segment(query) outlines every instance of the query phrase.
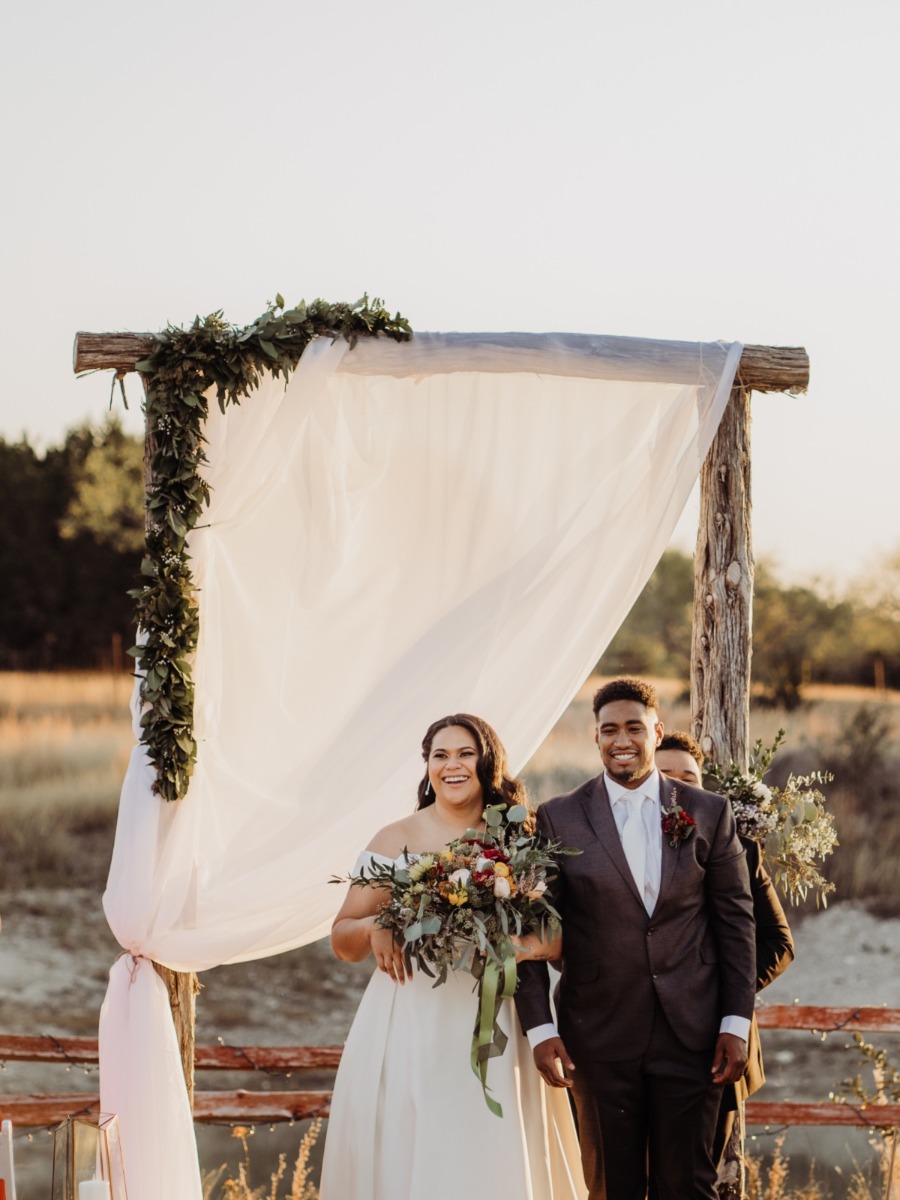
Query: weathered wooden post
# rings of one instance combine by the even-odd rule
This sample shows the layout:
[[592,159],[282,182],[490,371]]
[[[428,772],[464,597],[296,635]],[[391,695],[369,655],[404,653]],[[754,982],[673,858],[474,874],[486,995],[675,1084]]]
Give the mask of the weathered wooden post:
[[749,748],[749,707],[754,566],[751,532],[750,455],[750,392],[740,384],[736,384],[701,472],[699,525],[694,561],[694,598],[691,661],[691,728],[708,758],[723,764],[733,761],[746,766]]
[[[808,362],[760,371],[748,354],[764,348],[746,347],[726,410],[701,472],[699,525],[694,562],[694,596],[691,660],[691,728],[707,757],[725,766],[732,761],[747,769],[750,744],[749,711],[752,648],[752,610],[754,569],[751,512],[750,389],[801,392],[808,385]],[[720,1200],[740,1200],[744,1195],[744,1115],[742,1106],[725,1152],[719,1187]]]

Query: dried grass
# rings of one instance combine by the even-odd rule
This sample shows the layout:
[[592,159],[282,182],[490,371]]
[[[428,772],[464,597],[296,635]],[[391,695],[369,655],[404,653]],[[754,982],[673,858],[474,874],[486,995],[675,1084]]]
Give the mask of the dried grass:
[[[0,843],[3,847],[2,883],[8,886],[52,886],[73,881],[102,887],[111,850],[118,795],[133,743],[129,706],[132,677],[98,673],[39,674],[0,673]],[[895,767],[900,766],[900,694],[867,692],[856,688],[815,688],[808,706],[792,713],[765,709],[752,712],[752,736],[770,742],[781,725],[788,729],[787,750],[776,762],[801,772],[828,765],[837,776],[829,795],[841,844],[829,865],[829,874],[837,886],[836,899],[862,899],[880,915],[900,915],[894,865],[900,858],[900,825],[893,818],[897,803]],[[588,679],[524,771],[531,795],[538,802],[571,789],[597,772],[600,760],[593,739],[592,697],[600,679]],[[689,713],[685,684],[672,680],[655,681],[661,697],[663,720],[669,729],[689,727]],[[870,741],[881,750],[880,766],[869,747],[860,701],[867,701],[877,718]],[[847,746],[847,729],[856,728],[857,748]]]
[[133,742],[129,706],[132,678],[95,673],[49,674],[0,673],[0,843],[3,847],[3,887],[54,886],[69,883],[102,886],[110,858],[118,797]]
[[242,1158],[234,1175],[225,1163],[216,1170],[203,1172],[203,1200],[318,1200],[318,1188],[312,1181],[312,1154],[322,1129],[322,1120],[314,1120],[301,1138],[290,1181],[290,1191],[281,1192],[287,1171],[287,1155],[279,1154],[278,1162],[268,1181],[253,1187],[250,1182],[251,1168],[249,1142],[254,1132],[252,1127],[236,1126],[231,1133],[242,1144]]

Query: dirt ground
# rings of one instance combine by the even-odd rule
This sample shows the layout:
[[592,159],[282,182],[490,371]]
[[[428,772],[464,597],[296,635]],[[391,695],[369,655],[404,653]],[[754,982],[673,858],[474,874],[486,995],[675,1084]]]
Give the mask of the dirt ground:
[[[109,968],[117,951],[95,892],[73,890],[0,892],[0,1029],[3,1033],[95,1036]],[[266,1044],[341,1044],[371,970],[368,964],[350,965],[337,962],[323,942],[277,957],[205,972],[198,1002],[197,1043]],[[900,920],[879,920],[853,904],[837,904],[794,925],[798,956],[789,971],[763,994],[763,1002],[836,1005],[858,1004],[900,1007]],[[764,1044],[768,1083],[761,1099],[823,1100],[863,1065],[848,1036],[765,1031]],[[0,1090],[6,1094],[98,1090],[97,1070],[75,1066],[6,1063]],[[850,1159],[866,1157],[865,1135],[799,1130],[790,1133],[786,1148],[800,1163],[815,1159],[829,1171],[850,1169]],[[198,1088],[330,1086],[329,1078],[257,1079],[217,1074],[198,1078]],[[201,1161],[216,1166],[226,1155],[227,1134],[221,1131],[200,1131]],[[21,1169],[40,1180],[44,1167],[28,1170],[30,1160],[44,1153],[37,1145],[45,1133],[17,1147]],[[288,1145],[285,1127],[269,1135],[264,1155]],[[774,1141],[771,1132],[755,1131],[756,1146],[768,1154]],[[887,1036],[872,1035],[872,1040],[887,1047],[895,1063],[900,1055]],[[40,1195],[43,1182],[20,1190],[21,1200]]]

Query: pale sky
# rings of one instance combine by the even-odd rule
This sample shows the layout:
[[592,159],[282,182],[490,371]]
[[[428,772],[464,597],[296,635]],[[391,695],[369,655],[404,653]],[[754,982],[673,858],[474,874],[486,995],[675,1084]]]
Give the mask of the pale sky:
[[[847,579],[899,544],[894,460],[900,427],[896,375],[888,366],[900,310],[897,140],[900,10],[894,0],[763,0],[759,3],[574,0],[345,1],[339,5],[295,0],[152,0],[142,5],[86,0],[6,5],[0,23],[0,103],[3,151],[0,436],[53,444],[77,422],[103,420],[109,397],[109,376],[76,380],[70,368],[75,330],[155,330],[219,308],[242,325],[274,298],[353,300],[367,289],[423,330],[562,330],[653,337],[805,345],[812,360],[812,386],[806,397],[759,396],[754,401],[754,523],[757,556],[775,557],[787,578]],[[687,516],[678,544],[690,546],[693,517]],[[141,390],[132,376],[129,390],[136,410]]]

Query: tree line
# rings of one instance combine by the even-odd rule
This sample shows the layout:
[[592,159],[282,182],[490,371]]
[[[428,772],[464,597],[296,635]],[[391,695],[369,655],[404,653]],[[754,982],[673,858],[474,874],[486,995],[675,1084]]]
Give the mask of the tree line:
[[[126,592],[137,584],[143,537],[143,468],[141,439],[125,433],[114,417],[98,428],[85,425],[68,432],[62,444],[41,454],[25,440],[0,446],[0,669],[34,670],[123,667],[130,661],[123,654],[134,641],[133,603]],[[753,677],[756,702],[797,706],[807,684],[825,682],[900,688],[900,549],[882,563],[878,575],[836,597],[813,585],[783,585],[766,562],[757,567],[753,623]],[[689,674],[693,572],[692,557],[676,550],[668,550],[597,667],[604,674],[630,673],[688,679]]]
[[[836,595],[812,585],[783,585],[772,567],[763,561],[757,565],[754,590],[752,645],[753,703],[795,709],[802,701],[805,686],[821,683],[900,688],[900,550],[885,558],[875,576]],[[688,554],[669,549],[665,554],[597,667],[602,674],[630,673],[689,679],[693,593],[693,560]]]
[[133,602],[126,592],[137,583],[143,536],[143,481],[142,450],[139,439],[124,433],[118,421],[111,418],[99,429],[85,425],[68,432],[62,445],[40,454],[25,440],[13,444],[0,440],[0,670],[43,670],[122,667],[132,661],[123,655],[134,642]]

